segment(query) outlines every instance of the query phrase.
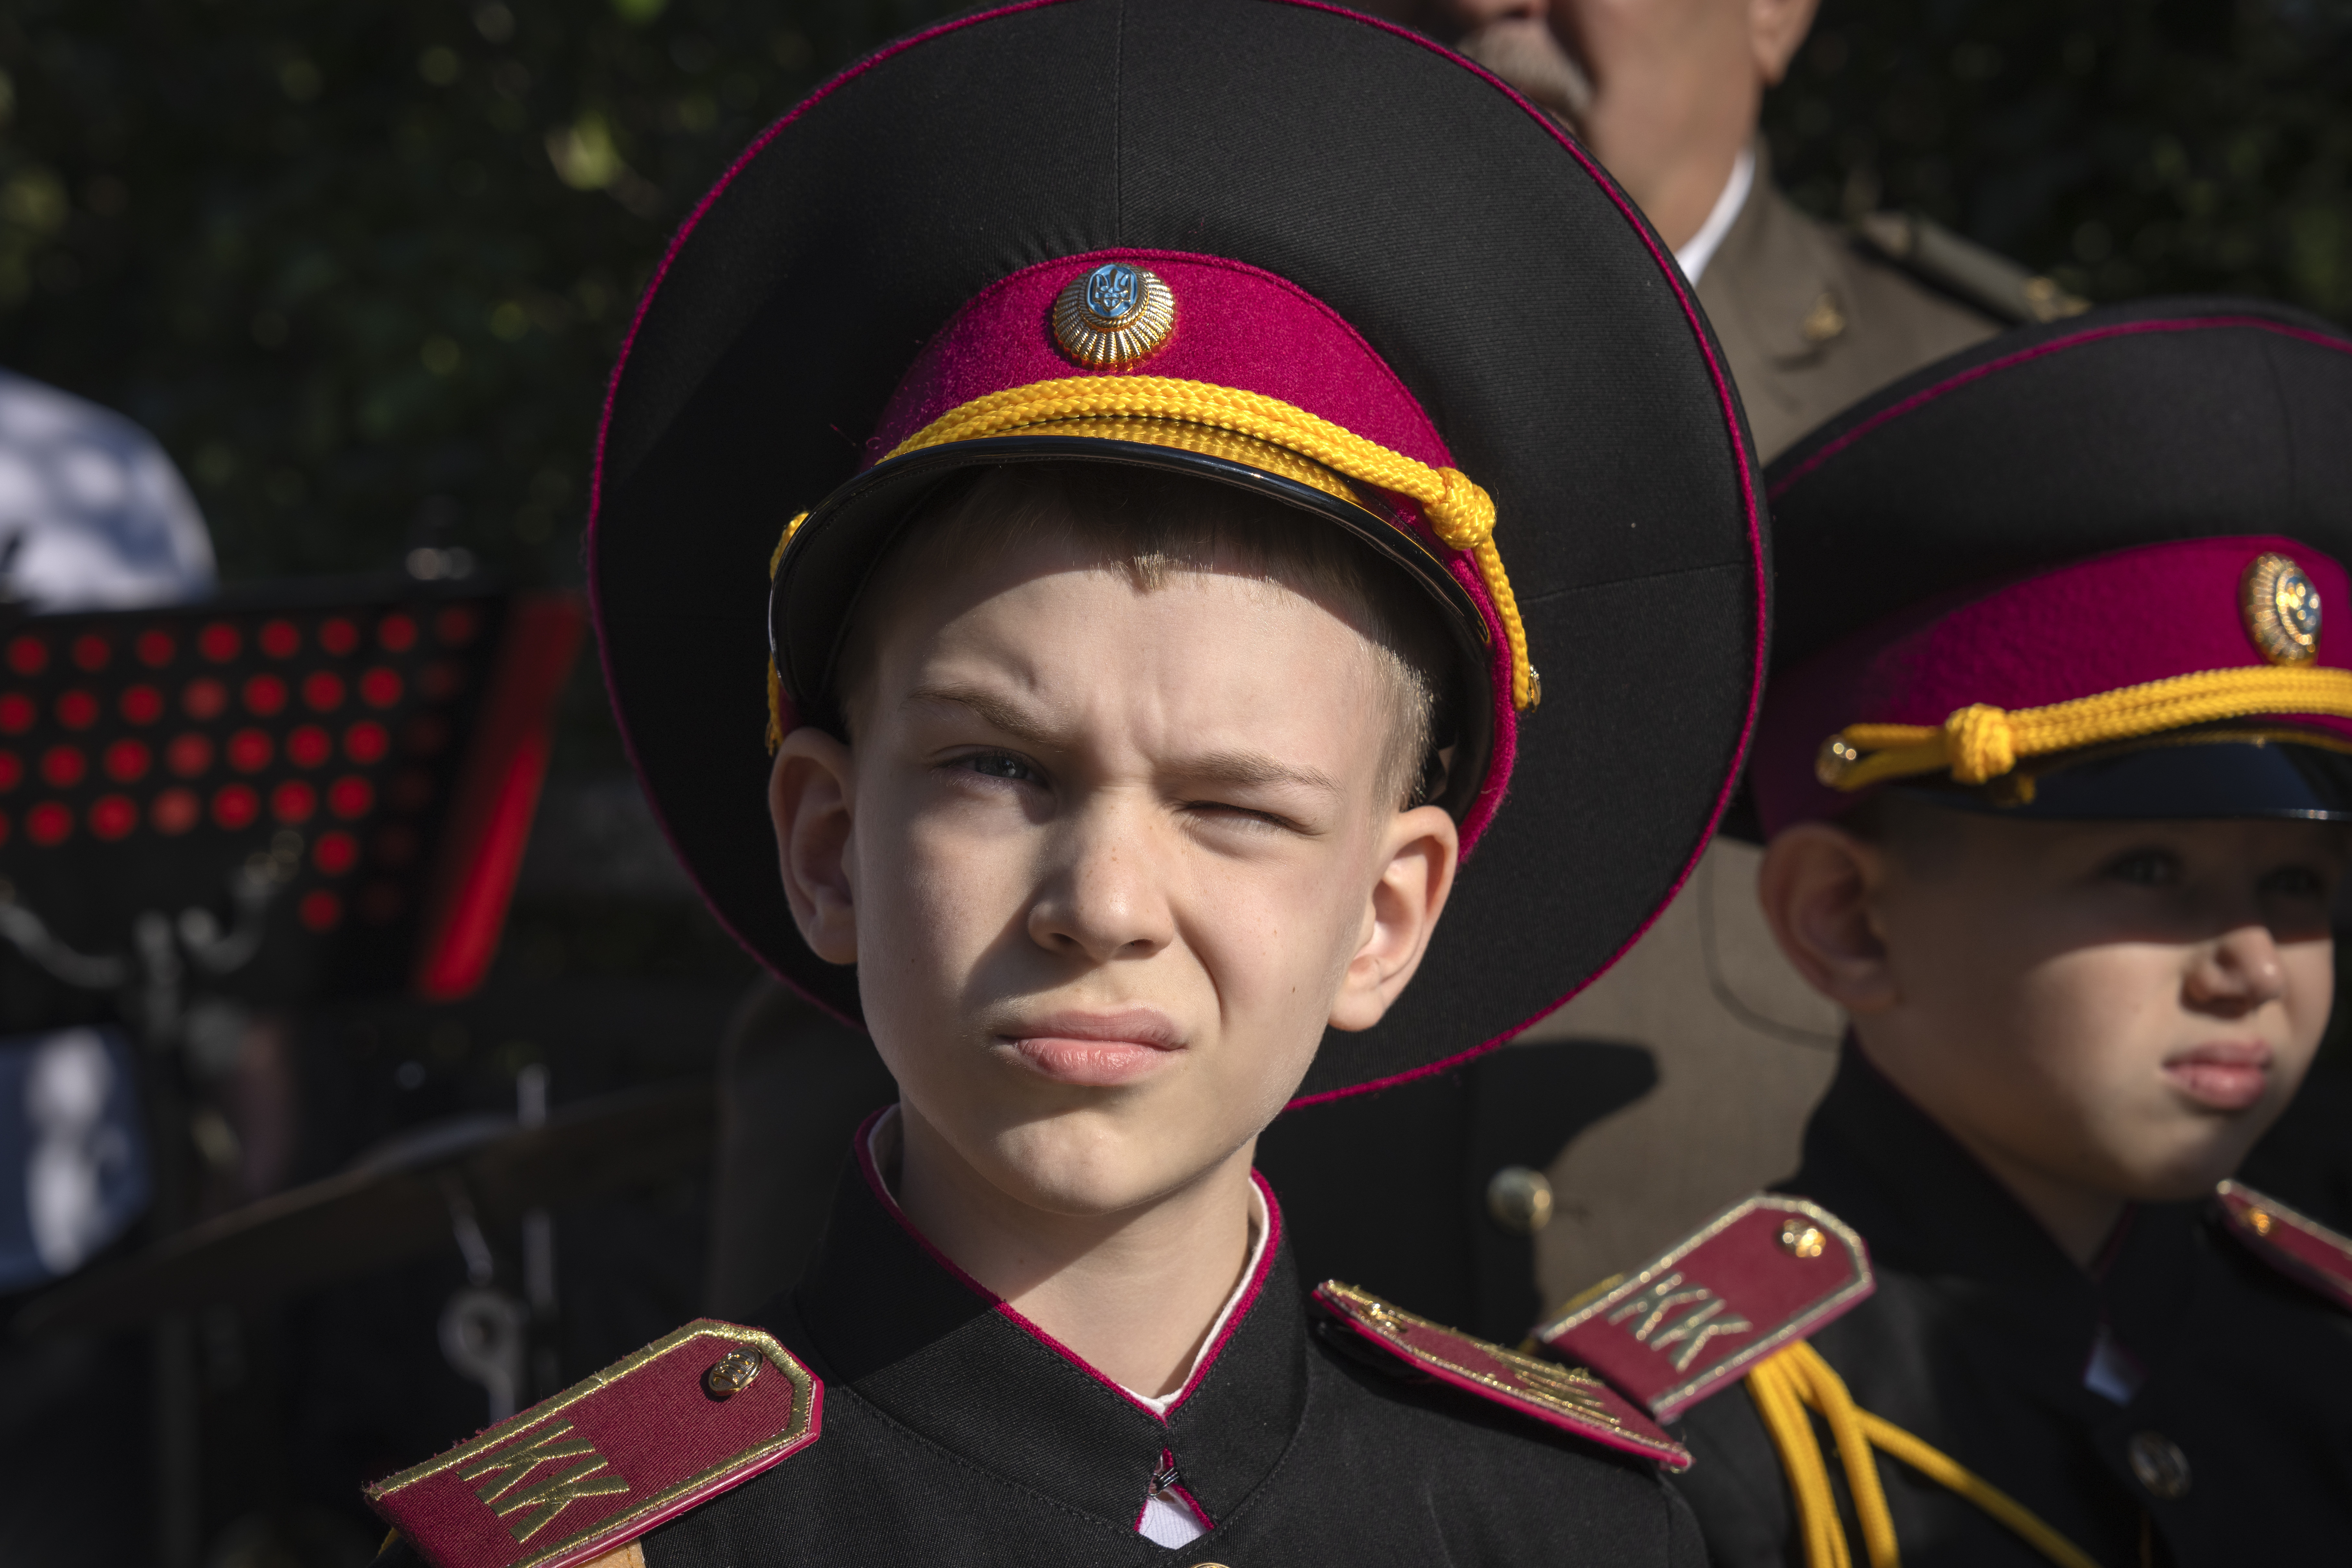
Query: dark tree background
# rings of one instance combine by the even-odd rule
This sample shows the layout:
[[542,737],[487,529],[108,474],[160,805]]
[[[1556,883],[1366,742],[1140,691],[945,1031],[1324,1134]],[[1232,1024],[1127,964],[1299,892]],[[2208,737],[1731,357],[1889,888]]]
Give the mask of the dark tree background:
[[1825,0],[1812,35],[1765,115],[1778,167],[1797,199],[1822,216],[1853,216],[1881,205],[1915,207],[2099,300],[2179,291],[2232,291],[2284,299],[2343,321],[2352,316],[2352,3],[2332,0]]
[[[233,577],[388,565],[421,535],[537,576],[573,575],[587,455],[604,375],[636,293],[672,227],[735,150],[827,73],[888,35],[954,7],[932,0],[6,0],[0,36],[0,363],[125,410],[157,432],[194,481]],[[2352,317],[2352,5],[2344,0],[1831,0],[1767,120],[1780,170],[1802,203],[1826,215],[1911,205],[2100,299],[2187,288],[2255,291]]]

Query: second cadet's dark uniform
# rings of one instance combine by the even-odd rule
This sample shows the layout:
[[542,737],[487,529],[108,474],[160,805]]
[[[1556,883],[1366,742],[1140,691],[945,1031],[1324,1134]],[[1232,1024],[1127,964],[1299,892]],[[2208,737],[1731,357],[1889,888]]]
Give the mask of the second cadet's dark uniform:
[[[1868,1238],[1877,1294],[1811,1339],[1863,1407],[1924,1439],[2016,1499],[2103,1564],[2320,1562],[2352,1541],[2352,1319],[2239,1243],[2209,1204],[2137,1205],[2095,1269],[2085,1274],[1985,1170],[1849,1047],[1828,1096],[1807,1129],[1803,1167],[1783,1188],[1825,1206]],[[1728,1390],[1694,1407],[1683,1433],[1696,1463],[1678,1482],[1705,1521],[1710,1560],[1720,1568],[1776,1568],[1791,1562],[1796,1526],[1778,1453],[1745,1390]],[[1906,1568],[2046,1564],[2048,1560],[1978,1507],[1895,1462],[1879,1464]],[[2101,1327],[2145,1379],[2122,1405],[2084,1386]]]

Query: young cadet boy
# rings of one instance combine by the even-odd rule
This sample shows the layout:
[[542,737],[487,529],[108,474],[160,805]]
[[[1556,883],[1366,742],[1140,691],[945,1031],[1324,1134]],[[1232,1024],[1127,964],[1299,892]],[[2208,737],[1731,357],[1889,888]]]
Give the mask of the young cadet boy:
[[2261,303],[2169,301],[2092,313],[1946,360],[1815,433],[1772,468],[1782,641],[1749,776],[1769,843],[1759,886],[1776,936],[1800,971],[1852,1018],[1843,1057],[1791,1181],[1538,1332],[1684,1428],[1696,1462],[1683,1484],[1717,1564],[2206,1564],[2340,1560],[2352,1529],[2352,1244],[2227,1178],[2294,1095],[2329,1019],[2333,907],[2345,879],[2352,735],[2352,342],[2311,319]]
[[1688,292],[1637,216],[1570,143],[1495,82],[1423,41],[1337,10],[1261,0],[1073,1],[1000,11],[924,34],[841,77],[755,143],[688,223],[652,287],[614,382],[590,553],[610,688],[646,786],[716,911],[772,967],[871,1036],[900,1091],[858,1134],[817,1261],[755,1325],[694,1322],[585,1383],[370,1489],[404,1561],[475,1565],[832,1563],[1699,1563],[1696,1524],[1659,1474],[1682,1450],[1597,1379],[1453,1332],[1336,1282],[1307,1290],[1251,1151],[1285,1103],[1411,1079],[1506,1038],[1608,963],[1687,870],[1727,796],[1756,695],[1763,607],[1759,498],[1736,405]]

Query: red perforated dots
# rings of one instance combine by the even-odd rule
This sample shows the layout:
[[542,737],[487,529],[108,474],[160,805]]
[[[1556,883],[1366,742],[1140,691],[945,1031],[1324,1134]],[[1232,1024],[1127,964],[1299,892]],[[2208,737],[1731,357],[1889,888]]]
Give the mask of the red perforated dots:
[[314,889],[303,896],[297,905],[298,916],[304,926],[316,933],[331,931],[340,924],[342,917],[341,901],[336,894],[327,889]]
[[344,656],[355,651],[360,642],[360,633],[355,624],[345,617],[331,617],[320,626],[319,642],[321,648],[331,655]]
[[320,872],[331,876],[345,875],[355,867],[359,855],[357,842],[350,833],[339,829],[321,834],[313,848],[313,863]]
[[0,792],[14,790],[22,781],[25,768],[21,760],[15,752],[0,752]]
[[289,658],[300,649],[300,634],[291,623],[281,619],[269,621],[261,627],[257,639],[265,653],[275,658]]
[[40,763],[40,772],[45,782],[54,788],[68,788],[79,783],[87,772],[87,760],[79,749],[69,745],[57,745],[49,748],[43,753]]
[[86,672],[94,673],[103,670],[110,661],[111,648],[104,638],[97,635],[86,633],[76,637],[71,646],[71,658],[76,666]]
[[36,720],[37,710],[31,700],[21,693],[0,693],[0,731],[19,735],[31,728]]
[[197,636],[197,647],[203,657],[215,663],[224,663],[236,657],[242,647],[242,637],[236,626],[224,622],[215,622],[204,627]]
[[344,744],[346,754],[353,763],[365,765],[380,762],[389,751],[389,734],[382,724],[373,721],[365,721],[351,726],[345,732]]
[[270,806],[272,814],[278,821],[291,825],[308,821],[317,812],[317,791],[307,782],[298,779],[290,779],[280,783],[271,791]]
[[102,755],[102,766],[107,774],[118,783],[132,783],[144,776],[152,763],[149,747],[138,740],[126,738],[116,741],[108,746]]
[[160,668],[169,664],[176,654],[175,640],[167,633],[160,629],[151,629],[139,635],[134,643],[134,652],[141,662],[152,668]]
[[285,749],[287,757],[298,766],[310,768],[321,765],[331,758],[333,748],[332,742],[326,731],[317,725],[302,725],[291,731],[287,738]]
[[359,688],[362,700],[371,706],[381,709],[391,707],[399,701],[404,686],[398,675],[388,668],[378,667],[366,671],[360,679]]
[[126,837],[137,827],[139,819],[138,806],[130,799],[122,795],[108,795],[92,803],[88,814],[89,827],[94,837],[106,841],[117,841]]
[[6,647],[6,659],[9,668],[19,676],[27,677],[37,675],[46,668],[48,661],[48,652],[46,644],[37,637],[26,634],[11,639]]
[[336,816],[347,820],[359,818],[371,811],[374,801],[374,787],[365,779],[358,776],[346,776],[334,782],[329,788],[327,795],[329,809]]
[[345,686],[341,678],[331,671],[315,671],[304,679],[301,687],[303,700],[314,712],[331,712],[340,707],[345,698]]
[[73,815],[67,807],[54,801],[46,801],[37,805],[26,813],[25,822],[26,835],[35,844],[44,847],[53,847],[63,842],[70,836],[73,826]]
[[284,709],[289,695],[285,681],[276,675],[263,674],[251,677],[245,683],[242,694],[247,710],[258,717],[273,717]]
[[229,738],[224,752],[230,765],[241,772],[253,773],[267,767],[272,760],[275,749],[268,733],[256,728],[248,728],[237,731]]
[[219,680],[207,677],[192,681],[184,692],[182,701],[184,710],[190,718],[201,721],[209,721],[218,717],[226,709],[228,699],[226,688]]
[[119,699],[118,706],[123,719],[131,723],[142,725],[154,722],[163,715],[165,704],[161,692],[152,685],[139,684],[125,689]]
[[176,836],[194,827],[201,816],[201,804],[194,792],[182,787],[174,787],[166,790],[157,796],[151,808],[150,820],[154,829],[163,835]]
[[75,689],[61,694],[56,701],[56,713],[58,722],[67,728],[79,731],[87,729],[97,721],[100,710],[97,698],[88,690]]
[[194,777],[206,771],[212,763],[214,753],[213,742],[205,735],[191,732],[175,737],[165,748],[165,763],[171,772],[182,777]]
[[259,815],[259,798],[253,789],[240,783],[225,786],[216,792],[213,799],[212,811],[215,821],[223,828],[234,831],[249,826]]
[[395,653],[405,652],[415,645],[418,630],[414,620],[404,614],[394,613],[385,616],[378,625],[378,642],[385,650]]

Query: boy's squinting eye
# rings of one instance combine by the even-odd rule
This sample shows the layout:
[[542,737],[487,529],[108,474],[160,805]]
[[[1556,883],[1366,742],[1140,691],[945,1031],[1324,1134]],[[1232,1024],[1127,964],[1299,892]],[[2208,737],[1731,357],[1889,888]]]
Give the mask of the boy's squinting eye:
[[2108,863],[2102,873],[2107,878],[2137,886],[2162,887],[2175,885],[2180,879],[2180,864],[2177,856],[2167,850],[2147,848],[2129,851]]
[[990,777],[1019,782],[1041,782],[1041,775],[1032,764],[1021,757],[1006,752],[989,752],[977,753],[957,759],[954,766]]

